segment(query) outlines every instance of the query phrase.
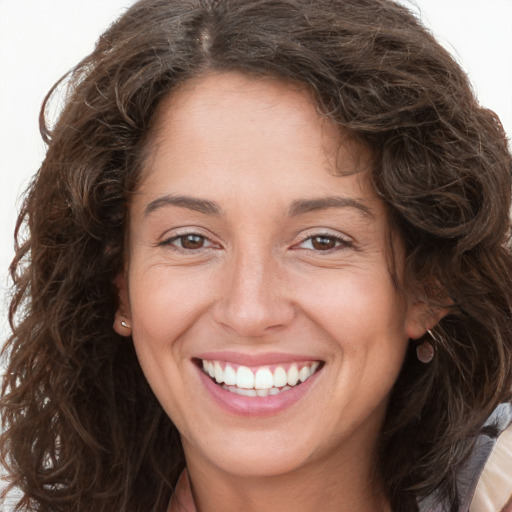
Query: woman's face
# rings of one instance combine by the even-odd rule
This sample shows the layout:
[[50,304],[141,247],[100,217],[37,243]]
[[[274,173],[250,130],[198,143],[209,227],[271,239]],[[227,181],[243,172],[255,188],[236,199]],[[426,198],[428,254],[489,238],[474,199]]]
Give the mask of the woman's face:
[[[310,464],[322,464],[344,455],[372,457],[391,388],[397,377],[409,339],[425,333],[419,322],[424,305],[405,300],[392,285],[387,239],[389,232],[386,210],[369,185],[369,154],[320,116],[306,91],[271,79],[255,80],[236,73],[211,74],[178,90],[162,104],[140,186],[131,203],[128,266],[120,282],[121,306],[115,326],[124,335],[120,313],[128,317],[141,366],[156,396],[181,433],[188,463],[205,465],[240,475],[274,475],[288,473]],[[395,241],[398,275],[401,271],[401,245]]]

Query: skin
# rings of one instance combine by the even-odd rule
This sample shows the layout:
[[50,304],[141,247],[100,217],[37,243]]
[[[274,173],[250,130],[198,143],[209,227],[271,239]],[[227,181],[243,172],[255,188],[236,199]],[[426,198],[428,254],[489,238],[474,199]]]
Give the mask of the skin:
[[[378,436],[392,386],[398,375],[408,342],[425,334],[425,304],[403,297],[392,283],[387,249],[388,221],[385,207],[369,186],[367,150],[340,132],[333,124],[320,116],[306,90],[276,80],[250,78],[236,73],[206,74],[174,92],[160,107],[142,180],[130,206],[129,252],[127,272],[119,278],[120,305],[114,328],[123,335],[132,334],[141,365],[155,394],[180,431],[198,511],[292,511],[390,510],[374,472]],[[195,358],[206,351],[227,351],[247,354],[278,353],[306,355],[325,364],[308,390],[296,403],[275,414],[257,418],[226,412],[214,401],[202,383]],[[335,196],[343,198],[344,204],[291,213],[294,202]],[[220,212],[196,211],[191,203],[170,204],[169,195],[212,201]],[[398,276],[402,271],[401,241],[395,240]]]

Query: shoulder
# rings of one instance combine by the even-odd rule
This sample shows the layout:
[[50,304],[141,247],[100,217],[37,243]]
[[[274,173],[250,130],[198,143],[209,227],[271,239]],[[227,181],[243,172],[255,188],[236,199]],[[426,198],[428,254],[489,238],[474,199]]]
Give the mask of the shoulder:
[[[512,512],[512,404],[507,403],[498,406],[482,428],[482,433],[477,439],[471,456],[458,476],[458,493],[461,499],[460,512]],[[420,512],[447,512],[451,509],[449,504],[440,502],[434,493],[418,503]]]
[[494,442],[485,464],[478,480],[469,512],[485,512],[490,511],[512,512],[512,405],[504,403],[498,411],[499,415],[498,422],[499,436]]

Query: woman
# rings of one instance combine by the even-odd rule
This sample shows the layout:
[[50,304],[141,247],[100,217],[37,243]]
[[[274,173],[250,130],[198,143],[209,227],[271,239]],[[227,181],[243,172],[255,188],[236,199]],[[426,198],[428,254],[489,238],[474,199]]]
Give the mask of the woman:
[[50,148],[30,189],[18,222],[19,248],[12,268],[15,290],[11,307],[13,334],[8,345],[10,361],[4,390],[2,451],[15,485],[22,489],[21,511],[309,510],[467,511],[478,475],[497,434],[510,423],[512,286],[509,223],[511,158],[499,120],[476,103],[463,72],[408,11],[388,0],[348,1],[267,0],[259,1],[190,1],[150,0],[137,3],[101,37],[94,52],[75,68],[68,84],[69,98],[54,128],[42,128]]

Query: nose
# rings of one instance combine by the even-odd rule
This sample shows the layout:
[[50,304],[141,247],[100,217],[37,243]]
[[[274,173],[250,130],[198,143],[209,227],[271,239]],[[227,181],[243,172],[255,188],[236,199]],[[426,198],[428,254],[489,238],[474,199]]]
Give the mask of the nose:
[[255,338],[262,337],[290,324],[295,316],[295,307],[291,299],[284,274],[284,270],[277,260],[270,255],[261,254],[261,250],[236,255],[235,260],[226,265],[226,271],[222,276],[221,294],[214,309],[214,320],[236,335],[246,338]]

